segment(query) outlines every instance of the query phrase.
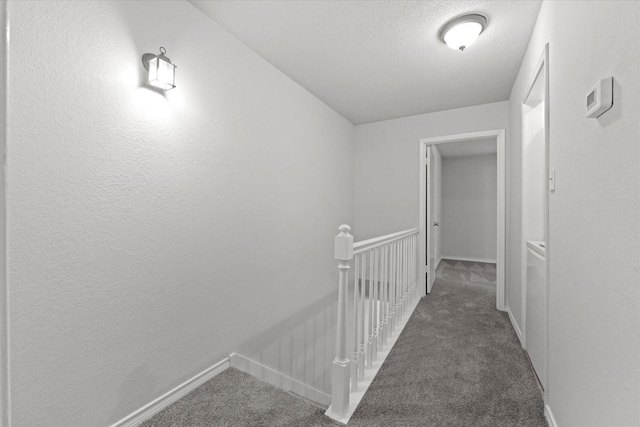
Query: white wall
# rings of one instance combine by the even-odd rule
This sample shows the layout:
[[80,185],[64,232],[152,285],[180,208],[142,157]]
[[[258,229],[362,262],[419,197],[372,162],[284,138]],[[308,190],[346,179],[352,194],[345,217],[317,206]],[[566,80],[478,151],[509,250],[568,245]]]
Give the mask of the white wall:
[[[355,226],[353,232],[357,240],[411,228],[418,227],[419,179],[419,140],[423,138],[496,129],[508,129],[509,125],[508,112],[509,102],[500,102],[403,118],[356,126],[355,165]],[[507,134],[507,150],[509,139]]]
[[446,157],[442,159],[442,217],[440,222],[442,231],[442,257],[448,259],[463,259],[480,260],[488,262],[496,262],[497,210],[497,159],[495,154],[459,157]]
[[[118,420],[227,356],[232,351],[260,352],[261,348],[278,345],[279,353],[264,359],[273,363],[290,364],[307,355],[305,345],[312,340],[333,348],[331,304],[337,283],[332,241],[340,223],[353,223],[353,126],[184,1],[101,1],[65,2],[17,1],[8,3],[11,28],[7,175],[8,271],[11,312],[11,387],[14,426],[107,425]],[[153,92],[142,85],[141,54],[154,51],[166,46],[168,56],[177,64],[177,89],[164,93]],[[330,360],[319,360],[315,376],[323,377]],[[303,323],[314,335],[300,337],[296,327]]]
[[[512,151],[510,164],[518,166],[520,161],[521,127],[520,106],[524,92],[547,41],[550,49],[550,167],[556,169],[556,191],[550,194],[550,236],[548,252],[550,257],[548,365],[549,381],[545,398],[559,427],[620,426],[640,425],[640,273],[638,266],[640,258],[640,107],[640,39],[637,35],[640,22],[640,2],[584,1],[547,1],[543,5],[510,99]],[[585,98],[590,89],[600,78],[614,76],[614,108],[598,119],[585,118]],[[507,292],[509,305],[517,320],[521,322],[519,274],[511,274]]]

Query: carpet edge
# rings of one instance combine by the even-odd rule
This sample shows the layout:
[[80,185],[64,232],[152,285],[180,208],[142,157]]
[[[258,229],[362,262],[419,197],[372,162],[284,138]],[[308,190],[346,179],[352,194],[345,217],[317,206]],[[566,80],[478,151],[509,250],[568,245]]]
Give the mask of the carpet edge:
[[237,353],[230,354],[230,366],[241,371],[253,376],[262,381],[277,387],[283,390],[292,392],[305,399],[307,399],[326,408],[331,404],[331,395],[310,386],[279,372],[274,369],[246,357]]

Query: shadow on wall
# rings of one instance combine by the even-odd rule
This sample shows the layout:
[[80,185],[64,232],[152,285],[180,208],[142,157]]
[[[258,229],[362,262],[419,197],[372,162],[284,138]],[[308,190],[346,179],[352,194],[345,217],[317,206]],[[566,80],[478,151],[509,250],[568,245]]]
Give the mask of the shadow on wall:
[[597,118],[598,122],[602,128],[605,128],[616,122],[620,120],[622,116],[622,89],[620,84],[614,75],[613,82],[613,104],[610,110],[606,111],[604,114]]
[[337,308],[338,292],[336,291],[259,334],[255,338],[240,345],[237,353],[317,390],[327,394],[331,394],[331,364],[335,356],[335,346],[337,322]]

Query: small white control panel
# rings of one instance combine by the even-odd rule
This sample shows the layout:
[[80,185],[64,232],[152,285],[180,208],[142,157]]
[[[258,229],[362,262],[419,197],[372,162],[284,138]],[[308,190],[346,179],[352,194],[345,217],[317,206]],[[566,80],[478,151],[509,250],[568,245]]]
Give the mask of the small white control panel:
[[589,118],[597,118],[612,107],[613,103],[613,76],[599,80],[595,85],[588,93],[586,99],[586,116]]

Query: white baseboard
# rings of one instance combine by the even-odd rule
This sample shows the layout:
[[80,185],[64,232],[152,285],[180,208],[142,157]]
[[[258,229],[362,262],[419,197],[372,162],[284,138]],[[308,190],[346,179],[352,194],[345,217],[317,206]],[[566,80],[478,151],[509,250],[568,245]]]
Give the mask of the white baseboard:
[[443,258],[441,255],[436,261],[436,262],[435,266],[437,270],[437,268],[442,260]]
[[211,367],[198,374],[146,405],[112,425],[111,427],[132,427],[137,426],[176,401],[185,395],[224,371],[230,366],[229,358],[225,358]]
[[515,331],[521,344],[522,348],[524,348],[524,342],[522,333],[511,311],[509,307],[507,306],[505,311],[507,312],[513,328]]
[[472,258],[456,256],[442,256],[440,260],[444,259],[460,261],[480,262],[485,263],[497,263],[496,259],[488,259]]
[[548,405],[545,405],[545,417],[549,427],[558,427],[558,424],[557,424],[550,408]]
[[254,376],[262,381],[266,382],[287,391],[290,391],[321,405],[327,408],[331,403],[331,396],[323,392],[268,367],[246,357],[233,352],[230,356],[230,366],[244,372]]

